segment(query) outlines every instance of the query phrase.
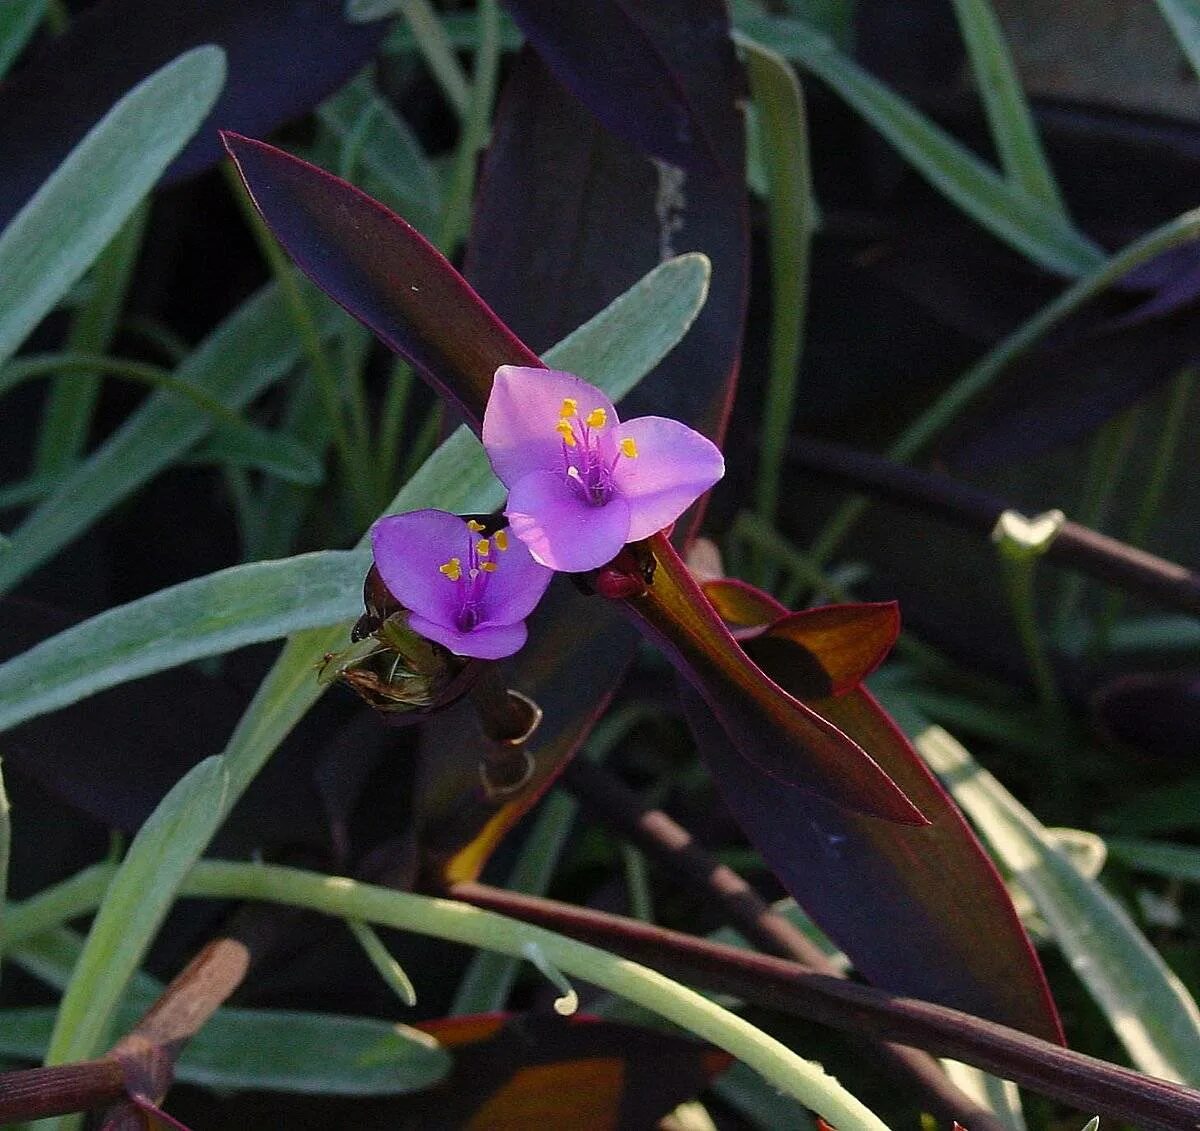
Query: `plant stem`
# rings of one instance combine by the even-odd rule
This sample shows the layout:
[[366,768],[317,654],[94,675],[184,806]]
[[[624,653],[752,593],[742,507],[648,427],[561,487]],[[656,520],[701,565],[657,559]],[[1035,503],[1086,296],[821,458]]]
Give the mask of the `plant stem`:
[[[1136,513],[1125,539],[1132,546],[1139,547],[1144,543],[1152,528],[1165,493],[1186,420],[1188,407],[1196,387],[1198,369],[1188,366],[1175,377],[1170,387],[1165,417],[1160,432],[1151,469]],[[1093,649],[1101,654],[1105,651],[1111,627],[1119,615],[1123,602],[1123,593],[1110,591],[1096,625]]]
[[899,1042],[969,1063],[1087,1112],[1134,1124],[1149,1131],[1179,1131],[1200,1121],[1200,1092],[1081,1054],[969,1014],[815,972],[794,962],[746,951],[600,912],[464,882],[451,888],[456,898],[593,942],[703,987],[848,1032]]
[[[1001,514],[1011,507],[1004,501],[943,475],[906,468],[886,458],[832,444],[805,439],[790,446],[790,457],[805,469],[935,517],[983,535],[990,534]],[[1067,520],[1047,552],[1047,561],[1086,573],[1116,587],[1188,613],[1200,614],[1200,574]]]
[[650,969],[543,929],[461,903],[388,890],[348,879],[274,866],[207,861],[198,863],[181,888],[181,894],[205,897],[264,900],[369,922],[522,957],[533,943],[557,969],[634,1001],[734,1055],[757,1070],[768,1081],[822,1115],[842,1131],[882,1131],[884,1125],[817,1066],[801,1059],[779,1042],[705,998]]
[[[725,865],[700,846],[692,835],[664,812],[647,805],[614,775],[586,758],[574,758],[563,772],[562,783],[577,796],[589,814],[598,818],[645,851],[676,882],[692,889],[703,899],[716,904],[722,917],[761,951],[800,963],[813,972],[843,977],[825,955],[799,928],[771,909],[737,872]],[[955,1086],[941,1070],[933,1058],[918,1050],[867,1038],[868,1054],[906,1088],[917,1087],[933,1112],[977,1131],[1002,1131],[1002,1125]]]
[[[1099,268],[1067,288],[1061,295],[1007,336],[958,379],[925,412],[920,415],[888,449],[889,457],[900,464],[910,462],[1007,368],[1073,312],[1127,274],[1157,256],[1200,235],[1200,209],[1192,209],[1139,238],[1105,261]],[[815,541],[811,553],[819,564],[828,561],[866,508],[866,500],[857,497],[842,506]]]

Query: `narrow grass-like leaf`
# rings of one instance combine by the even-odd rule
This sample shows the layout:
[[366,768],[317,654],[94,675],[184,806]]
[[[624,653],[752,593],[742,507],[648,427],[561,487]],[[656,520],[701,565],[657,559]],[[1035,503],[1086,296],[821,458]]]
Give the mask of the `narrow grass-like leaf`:
[[769,191],[772,291],[770,376],[762,423],[760,464],[756,484],[756,509],[765,520],[773,521],[777,506],[784,451],[793,417],[807,303],[809,257],[816,220],[809,152],[808,130],[802,92],[791,66],[782,57],[749,39],[740,38],[763,139],[762,153]]
[[913,738],[916,746],[974,821],[984,839],[1014,878],[1029,893],[1071,964],[1102,1010],[1136,1066],[1149,1074],[1193,1086],[1200,1082],[1200,1012],[1187,990],[1137,928],[1123,907],[1098,883],[1083,875],[1034,818],[944,730],[936,726],[925,728]]
[[366,174],[374,193],[390,206],[401,212],[420,230],[428,234],[441,207],[441,187],[436,173],[409,127],[375,91],[369,78],[364,74],[318,108],[317,117],[344,146],[343,172],[347,180],[354,180],[358,169]]
[[1130,838],[1106,838],[1105,843],[1112,858],[1138,870],[1191,883],[1200,883],[1200,847]]
[[1200,78],[1200,2],[1196,0],[1157,0],[1158,6],[1172,29],[1180,46],[1186,55],[1194,71]]
[[[179,458],[212,429],[214,421],[210,414],[184,403],[175,395],[161,391],[149,399],[112,437],[62,481],[55,492],[13,532],[11,548],[0,557],[0,591],[9,588],[68,543],[121,500]],[[275,287],[267,287],[245,303],[212,332],[177,370],[174,377],[233,409],[241,407],[270,384],[284,375],[298,362],[301,351],[290,324],[285,303]],[[317,309],[322,331],[327,334],[336,326],[340,313],[323,304]]]
[[[441,24],[452,49],[456,51],[473,51],[479,46],[479,23],[472,12],[442,12]],[[421,51],[420,44],[408,22],[400,21],[391,30],[379,49],[382,54],[403,54]],[[524,36],[511,17],[504,13],[500,23],[500,44],[503,51],[516,51],[524,41]]]
[[358,920],[347,920],[347,926],[380,976],[407,1007],[415,1007],[417,999],[415,987],[403,968],[390,953],[376,931],[369,925]]
[[396,14],[402,15],[416,44],[451,105],[460,116],[466,115],[470,99],[468,80],[454,53],[454,49],[438,15],[428,0],[347,0],[345,9],[347,18],[357,22],[365,22]]
[[[193,845],[199,836],[210,836],[229,796],[230,776],[223,759],[214,755],[199,763],[175,785],[136,836],[123,864],[110,884],[88,935],[88,941],[60,1005],[47,1054],[47,1063],[61,1063],[76,1058],[75,1049],[98,1049],[108,1037],[115,1009],[172,902],[174,892],[195,860]],[[121,970],[120,977],[108,977],[109,969]]]
[[103,613],[57,635],[0,665],[0,731],[108,688],[177,665],[316,626],[334,624],[356,616],[361,610],[361,579],[369,568],[370,556],[366,551],[323,551],[284,560],[241,565],[180,584]]
[[[113,1009],[175,897],[179,870],[157,872],[163,847],[157,830],[174,821],[179,806],[186,800],[192,823],[176,830],[169,844],[173,861],[198,859],[227,813],[283,739],[323,693],[313,669],[325,653],[343,645],[350,625],[343,623],[333,627],[312,629],[291,636],[218,759],[202,762],[170,792],[134,840],[90,933],[64,1000],[50,1054],[55,1064],[96,1054]],[[629,293],[606,308],[572,336],[572,347],[582,357],[592,348],[605,359],[584,370],[615,400],[629,390],[672,344],[671,335],[649,320],[654,330],[640,349],[628,343],[622,351],[607,352],[606,344],[637,322],[630,318],[656,295],[650,280],[657,280],[666,309],[679,309],[674,341],[683,335],[703,300],[708,278],[703,257],[688,257],[658,268]],[[478,442],[464,426],[450,437],[394,499],[388,512],[435,506],[458,512],[486,512],[498,506],[504,495]],[[114,925],[133,884],[143,884],[148,874],[156,878],[142,890],[139,917],[116,939]],[[346,589],[357,597],[362,573],[346,577]],[[693,298],[679,307],[674,290],[681,285]],[[549,365],[563,364],[554,349],[544,356]],[[645,369],[625,367],[632,357],[640,358]],[[76,1023],[85,1012],[89,1022],[85,1028]],[[287,319],[277,310],[279,324]]]
[[1055,179],[1046,159],[1034,121],[999,21],[990,0],[952,0],[987,116],[992,136],[1005,173],[1011,182],[1068,222],[1066,211]]
[[[433,1087],[448,1072],[453,1059],[432,1036],[410,1027],[367,1018],[281,1010],[220,1009],[184,1047],[174,1075],[182,1083],[221,1089],[255,1089],[297,1094],[356,1097],[398,1095]],[[40,1060],[48,1044],[54,1021],[53,1008],[25,1008],[0,1011],[0,1056]],[[135,1024],[149,1001],[121,1008],[117,1014],[117,1028],[124,1032]]]
[[217,47],[208,46],[191,50],[135,87],[106,114],[0,235],[0,275],[5,285],[0,300],[0,362],[11,356],[38,322],[70,288],[113,237],[168,164],[198,128],[216,100],[224,80],[224,55]]
[[27,44],[42,18],[47,5],[47,0],[8,0],[0,9],[0,79],[6,73]]
[[[1183,213],[1131,242],[1076,282],[1004,338],[943,391],[936,401],[917,417],[888,449],[889,458],[906,463],[920,453],[1007,369],[1071,315],[1139,267],[1162,254],[1200,238],[1200,208]],[[846,503],[828,524],[811,549],[811,556],[823,565],[867,506],[861,498]]]
[[[67,351],[102,354],[109,349],[137,259],[149,210],[148,201],[143,201],[96,260],[88,277],[89,293],[81,307],[74,313],[65,344]],[[75,461],[85,447],[96,401],[100,393],[101,375],[97,374],[76,374],[56,380],[44,408],[35,461],[35,471],[58,471]]]
[[1093,270],[1103,262],[1104,252],[1067,223],[1045,203],[999,176],[994,170],[835,48],[831,40],[797,19],[764,19],[747,20],[741,27],[745,33],[816,74],[881,132],[931,185],[1004,242],[1047,269],[1073,278]]
[[313,450],[285,432],[266,429],[252,424],[242,423],[236,426],[225,424],[218,425],[214,432],[191,453],[191,462],[218,463],[264,471],[288,483],[311,487],[320,484],[324,478],[323,463]]

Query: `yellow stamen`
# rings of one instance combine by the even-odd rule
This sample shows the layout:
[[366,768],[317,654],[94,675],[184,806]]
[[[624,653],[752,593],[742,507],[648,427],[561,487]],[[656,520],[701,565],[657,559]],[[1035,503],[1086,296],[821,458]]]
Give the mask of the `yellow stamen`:
[[622,454],[631,459],[637,458],[638,452],[635,440],[631,437],[626,437],[620,441],[620,450]]
[[491,547],[489,541],[486,539],[481,539],[476,545],[476,552],[478,556],[483,557],[489,556]]
[[507,550],[509,545],[508,536],[506,530],[500,530],[495,533],[494,538],[495,543],[498,549],[502,552]]
[[496,563],[492,562],[485,562],[480,564],[480,569],[484,572],[490,573],[496,571],[497,567]]
[[473,519],[467,521],[468,530],[474,533],[479,533],[483,532],[485,528],[483,524]]
[[447,562],[438,567],[441,573],[453,582],[457,582],[461,576],[461,563],[459,557],[451,557]]
[[592,410],[585,422],[589,427],[599,429],[604,427],[607,421],[607,414],[605,409],[599,407]]
[[567,419],[563,418],[557,422],[555,429],[568,447],[572,447],[576,446],[576,440],[573,429],[570,423]]
[[568,418],[577,414],[577,401],[572,398],[564,398],[560,412],[560,417]]

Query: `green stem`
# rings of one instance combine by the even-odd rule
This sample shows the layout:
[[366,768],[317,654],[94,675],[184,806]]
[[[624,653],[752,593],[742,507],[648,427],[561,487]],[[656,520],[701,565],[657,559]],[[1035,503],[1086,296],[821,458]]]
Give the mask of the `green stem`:
[[[997,345],[947,389],[890,447],[887,454],[898,463],[910,463],[978,396],[991,386],[1000,374],[1073,312],[1108,288],[1113,283],[1147,261],[1200,235],[1200,209],[1191,210],[1151,231],[1108,259],[1101,267],[1068,287],[1064,292]],[[866,508],[867,502],[859,496],[842,505],[813,544],[811,555],[819,565],[828,561]]]
[[468,81],[454,53],[454,49],[442,21],[428,0],[400,0],[397,6],[405,20],[432,74],[441,87],[451,105],[462,119],[469,115],[470,97]]
[[[1077,521],[1094,530],[1103,529],[1117,487],[1122,477],[1137,431],[1139,413],[1136,407],[1104,424],[1093,439],[1084,478]],[[1064,577],[1059,588],[1058,607],[1054,619],[1053,636],[1060,640],[1068,633],[1084,587],[1084,577],[1073,571]]]
[[390,499],[398,487],[397,478],[397,463],[400,436],[404,426],[407,408],[415,380],[412,368],[403,359],[397,359],[392,366],[388,385],[385,393],[378,431],[376,462],[378,496],[384,500]]
[[96,372],[158,387],[186,398],[198,408],[224,423],[237,427],[246,427],[246,422],[238,413],[200,388],[176,377],[168,370],[153,364],[94,354],[72,352],[28,357],[11,362],[0,371],[0,394],[21,382],[59,372],[73,373],[77,371],[86,376]]
[[[340,918],[426,935],[527,960],[534,948],[557,970],[633,1001],[723,1049],[759,1072],[768,1082],[808,1106],[843,1131],[886,1131],[885,1125],[817,1065],[807,1062],[748,1022],[689,989],[644,966],[542,928],[461,903],[381,888],[346,878],[276,866],[208,860],[197,862],[177,890],[180,897],[262,901],[301,908]],[[6,925],[5,940],[8,946],[96,909],[115,869],[100,864],[15,907]]]
[[[66,343],[68,352],[101,354],[110,346],[141,246],[150,205],[144,202],[137,207],[98,258],[89,274],[91,291],[86,301],[73,317]],[[76,461],[85,448],[101,385],[101,374],[97,372],[54,381],[45,407],[34,465],[36,472],[59,472]]]
[[1046,551],[1065,519],[1061,512],[1052,512],[1029,521],[1011,510],[1002,515],[992,536],[997,549],[1010,608],[1038,696],[1047,712],[1055,717],[1061,715],[1061,701],[1038,621],[1035,591],[1036,562]]
[[430,936],[523,958],[533,945],[560,971],[634,1001],[728,1052],[759,1072],[769,1083],[796,1098],[843,1131],[886,1131],[884,1124],[817,1065],[804,1061],[781,1043],[701,995],[641,965],[549,931],[453,901],[388,890],[343,878],[269,865],[202,861],[195,866],[180,890],[181,896],[268,901]]
[[809,152],[808,131],[802,90],[791,66],[781,56],[742,36],[736,39],[745,57],[751,90],[763,130],[763,148],[769,192],[768,203],[771,250],[772,300],[769,376],[763,414],[759,469],[756,481],[755,508],[768,523],[775,519],[786,442],[794,413],[807,304],[810,251],[816,220]]
[[500,54],[499,9],[496,0],[480,0],[478,11],[480,37],[468,109],[463,122],[448,193],[441,221],[437,245],[447,256],[467,231],[474,190],[478,155],[486,140],[497,81]]
[[[1128,531],[1126,542],[1141,549],[1154,524],[1167,487],[1186,421],[1188,408],[1195,390],[1198,370],[1190,367],[1181,371],[1174,379],[1170,387],[1167,406],[1151,468],[1137,511]],[[1109,635],[1124,603],[1124,593],[1110,589],[1096,625],[1093,650],[1101,654],[1107,650]]]
[[390,953],[376,931],[369,925],[358,919],[348,919],[347,926],[380,976],[405,1005],[410,1008],[416,1005],[417,998],[414,986],[404,969]]

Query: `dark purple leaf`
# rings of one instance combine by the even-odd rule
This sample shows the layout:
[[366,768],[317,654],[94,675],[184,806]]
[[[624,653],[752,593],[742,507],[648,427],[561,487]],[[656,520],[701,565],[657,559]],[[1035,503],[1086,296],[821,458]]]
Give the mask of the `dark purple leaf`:
[[783,690],[786,672],[775,682],[752,662],[734,640],[666,539],[659,534],[648,540],[656,565],[654,582],[644,595],[622,603],[700,692],[739,754],[778,785],[810,793],[862,814],[915,826],[926,824],[924,816],[864,747],[821,712],[813,710]]
[[[480,185],[480,195],[466,262],[467,277],[504,322],[537,350],[547,348],[611,301],[668,255],[702,250],[714,264],[708,300],[687,338],[624,400],[623,415],[661,414],[680,419],[720,442],[732,398],[742,335],[748,255],[745,188],[738,180],[702,171],[672,173],[611,135],[553,79],[531,51],[519,56],[503,95]],[[711,87],[710,102],[722,91],[726,102],[713,108],[709,127],[735,154],[740,168],[743,131],[733,100],[738,78],[721,54],[711,59],[699,52],[705,40],[681,62]],[[707,0],[676,17],[687,26],[720,17],[720,6]]]
[[681,168],[740,179],[743,171],[732,135],[719,130],[730,109],[723,82],[710,82],[712,77],[732,73],[733,51],[724,14],[706,2],[708,19],[689,18],[688,5],[680,0],[651,4],[617,0],[576,0],[568,5],[551,0],[506,0],[507,7],[550,71],[611,132],[644,152]]
[[0,151],[4,156],[0,196],[0,229],[34,192],[94,123],[132,86],[181,53],[200,44],[215,43],[227,52],[228,81],[209,119],[164,176],[168,183],[213,166],[221,155],[217,125],[262,135],[305,113],[338,88],[369,60],[386,29],[386,24],[353,25],[344,20],[342,4],[327,0],[214,0],[169,5],[152,0],[101,0],[76,16],[66,33],[53,39],[0,86]]
[[[1061,1042],[1062,1034],[1042,972],[998,875],[951,800],[883,710],[863,688],[838,696],[809,700],[809,706],[864,746],[930,821],[921,829],[883,822],[838,808],[810,793],[784,789],[774,779],[740,757],[714,723],[709,707],[689,689],[683,700],[699,746],[727,806],[785,887],[871,982],[883,987],[949,1005]],[[790,682],[783,650],[764,661],[780,682]],[[807,670],[808,657],[800,656],[801,670]]]
[[265,143],[225,132],[224,141],[261,215],[297,265],[326,293],[372,330],[388,348],[407,357],[442,394],[458,406],[478,432],[495,370],[502,364],[540,366],[540,360],[491,312],[442,255],[408,223],[352,185]]
[[[674,179],[685,208],[663,210],[666,174],[629,143],[615,137],[551,76],[531,51],[517,59],[501,99],[485,164],[467,256],[467,277],[520,337],[542,349],[563,337],[655,266],[665,250],[705,252],[714,263],[708,300],[688,336],[623,403],[623,413],[671,415],[721,441],[735,385],[745,307],[748,246],[745,191],[741,181],[702,167]],[[529,643],[508,666],[509,684],[527,691],[546,711],[532,749],[537,769],[529,787],[503,807],[479,795],[478,729],[465,710],[433,719],[423,731],[422,840],[447,880],[473,879],[502,837],[550,784],[589,733],[634,657],[638,635],[609,602],[583,596],[565,579],[556,583],[531,622]],[[743,135],[735,98],[741,80],[722,47],[710,55],[697,49],[709,40],[694,25],[725,18],[720,3],[705,2],[667,7],[681,30],[670,37],[673,71],[685,74],[688,89],[703,85],[707,132],[722,139],[731,167],[741,168]],[[682,540],[696,524],[678,523],[676,537]]]

